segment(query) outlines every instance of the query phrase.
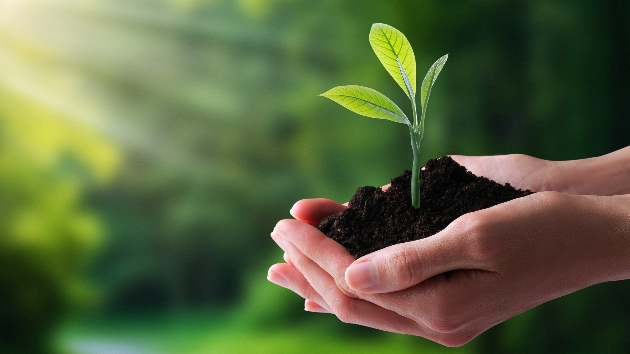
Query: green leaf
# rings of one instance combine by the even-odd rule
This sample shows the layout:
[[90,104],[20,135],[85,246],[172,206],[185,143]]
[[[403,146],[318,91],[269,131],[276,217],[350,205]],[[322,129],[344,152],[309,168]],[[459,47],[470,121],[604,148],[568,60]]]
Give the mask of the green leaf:
[[427,73],[422,83],[421,88],[421,105],[423,112],[425,112],[428,101],[432,87],[436,80],[440,72],[444,66],[448,58],[448,54],[438,59],[431,67]]
[[320,95],[336,102],[346,108],[358,114],[372,118],[385,119],[404,124],[410,125],[410,122],[400,108],[392,101],[384,95],[377,91],[370,88],[354,85],[348,85],[335,87]]
[[369,42],[380,61],[385,68],[412,101],[414,100],[416,89],[416,65],[415,56],[411,46],[404,34],[393,27],[385,24],[377,23],[373,24],[369,34]]

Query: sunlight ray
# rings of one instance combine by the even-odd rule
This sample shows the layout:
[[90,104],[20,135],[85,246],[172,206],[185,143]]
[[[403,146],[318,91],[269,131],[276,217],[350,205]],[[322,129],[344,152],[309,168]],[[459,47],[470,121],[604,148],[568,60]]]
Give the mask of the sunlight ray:
[[[218,153],[202,156],[178,143],[164,126],[176,124],[183,120],[182,130],[190,125],[190,117],[168,117],[170,107],[185,107],[186,112],[194,112],[194,120],[205,116],[208,121],[237,127],[238,122],[250,118],[245,113],[246,91],[238,90],[252,78],[244,73],[257,70],[261,58],[258,49],[253,55],[236,59],[231,56],[232,43],[254,42],[265,46],[272,33],[239,27],[238,23],[229,23],[218,14],[216,21],[201,22],[191,21],[176,12],[154,10],[146,11],[135,2],[107,5],[103,2],[90,2],[74,0],[0,0],[0,87],[59,113],[69,123],[87,127],[118,143],[126,150],[140,152],[195,179],[225,179],[211,166],[224,158]],[[196,34],[206,38],[200,43],[188,43],[180,37],[165,34],[181,31]],[[205,140],[230,139],[230,133],[209,127],[204,134]],[[244,74],[234,75],[234,70],[242,70]],[[230,149],[238,145],[222,145]]]
[[[46,1],[28,0],[17,5],[0,7],[0,41],[9,41],[13,44],[18,43],[23,50],[24,45],[44,56],[49,65],[56,64],[71,66],[76,70],[81,70],[93,80],[109,81],[113,79],[124,85],[133,85],[169,98],[218,116],[243,117],[237,91],[224,89],[236,83],[234,76],[224,70],[217,70],[233,59],[223,54],[226,50],[217,50],[213,45],[190,48],[181,48],[181,40],[126,26],[120,22],[97,21],[67,10],[71,1],[61,1],[66,7]],[[144,18],[134,12],[119,10],[115,13],[130,20],[142,22]],[[182,52],[190,52],[192,57],[182,57]],[[92,13],[100,13],[101,9],[89,8]],[[88,5],[77,3],[78,9]],[[205,61],[199,61],[198,57],[207,57]],[[104,13],[113,13],[105,8]],[[217,99],[208,100],[209,96]]]

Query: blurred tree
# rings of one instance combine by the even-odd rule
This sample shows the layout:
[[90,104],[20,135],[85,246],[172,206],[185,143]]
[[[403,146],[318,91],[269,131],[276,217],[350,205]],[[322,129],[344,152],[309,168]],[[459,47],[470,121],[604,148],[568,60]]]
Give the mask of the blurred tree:
[[0,353],[48,353],[51,349],[51,336],[63,318],[70,312],[91,302],[94,294],[85,281],[87,263],[92,257],[102,234],[101,225],[94,214],[86,210],[82,200],[86,179],[102,182],[111,174],[116,154],[110,145],[80,127],[68,125],[62,116],[52,113],[50,109],[0,88],[0,304]]
[[[123,141],[126,157],[123,169],[108,189],[96,190],[90,199],[107,220],[111,237],[95,269],[95,275],[110,291],[108,310],[123,312],[228,303],[240,299],[244,276],[265,258],[272,246],[268,235],[277,219],[284,217],[296,198],[334,193],[342,200],[352,194],[345,186],[389,179],[368,162],[375,157],[382,164],[395,167],[385,146],[406,132],[377,124],[365,127],[357,121],[336,119],[333,108],[319,105],[317,94],[326,88],[325,79],[339,75],[358,76],[365,80],[375,80],[369,63],[357,62],[358,54],[339,39],[365,35],[357,22],[348,20],[354,9],[334,0],[315,4],[280,2],[282,6],[272,6],[275,2],[252,7],[246,3],[223,1],[169,7],[169,2],[127,3],[112,14],[97,6],[88,8],[91,30],[74,40],[101,38],[102,47],[95,48],[93,56],[103,59],[87,62],[86,73],[110,107],[107,115],[130,132],[135,141]],[[136,25],[125,32],[130,51],[118,54],[124,58],[108,59],[106,30],[130,22]],[[332,12],[340,19],[314,17],[307,11],[314,6],[317,13]],[[367,42],[357,46],[364,55],[371,50]],[[121,112],[134,112],[121,121]],[[70,14],[71,23],[80,22]],[[359,129],[363,134],[347,133]]]

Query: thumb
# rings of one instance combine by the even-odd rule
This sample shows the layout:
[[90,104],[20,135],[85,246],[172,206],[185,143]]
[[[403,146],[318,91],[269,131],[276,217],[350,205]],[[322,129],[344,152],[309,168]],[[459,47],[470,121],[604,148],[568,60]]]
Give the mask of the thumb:
[[456,238],[444,233],[439,233],[433,236],[423,239],[391,246],[372,253],[358,259],[346,269],[345,278],[347,285],[353,290],[364,293],[381,293],[392,292],[408,288],[436,275],[452,270],[471,267],[465,262],[463,248],[463,237]]

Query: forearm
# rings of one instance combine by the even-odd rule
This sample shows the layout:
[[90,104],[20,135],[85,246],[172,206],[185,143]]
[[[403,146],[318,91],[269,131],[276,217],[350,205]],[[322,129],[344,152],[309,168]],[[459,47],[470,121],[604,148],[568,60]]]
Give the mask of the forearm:
[[590,232],[590,237],[584,242],[589,244],[588,253],[581,257],[581,262],[587,262],[589,258],[593,263],[588,269],[598,273],[598,282],[630,279],[630,194],[628,195],[602,196],[584,196],[578,198],[584,198],[582,204],[589,205],[588,210],[583,217],[587,222],[592,224],[594,230]]
[[560,182],[555,190],[572,194],[595,195],[611,195],[630,194],[630,146],[608,154],[597,157],[579,160],[561,161],[557,162],[556,172],[557,176],[556,180]]

